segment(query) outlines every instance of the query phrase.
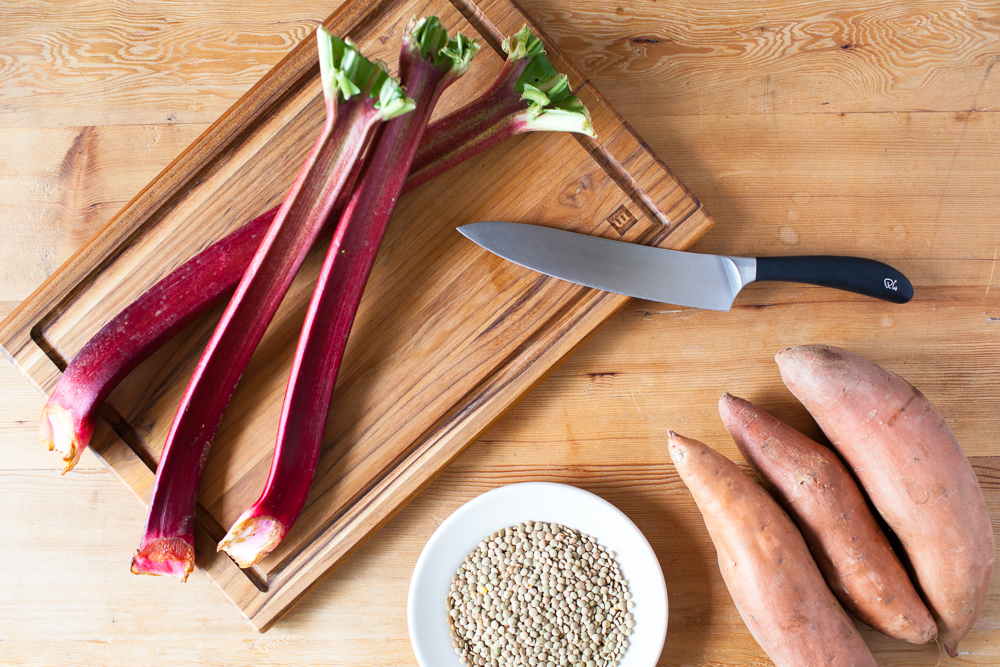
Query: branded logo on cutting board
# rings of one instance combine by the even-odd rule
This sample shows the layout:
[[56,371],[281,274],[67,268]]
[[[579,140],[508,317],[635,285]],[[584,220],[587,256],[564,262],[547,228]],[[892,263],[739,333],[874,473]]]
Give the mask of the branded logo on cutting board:
[[605,220],[622,236],[634,226],[637,221],[636,216],[623,204],[610,216]]

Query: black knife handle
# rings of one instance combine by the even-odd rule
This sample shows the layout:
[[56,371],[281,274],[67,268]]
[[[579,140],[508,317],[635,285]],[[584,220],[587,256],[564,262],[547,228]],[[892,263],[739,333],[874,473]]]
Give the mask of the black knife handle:
[[756,281],[781,281],[802,283],[833,288],[861,294],[900,304],[910,301],[913,295],[913,286],[904,274],[888,265],[878,261],[864,258],[841,256],[786,256],[782,257],[757,257]]

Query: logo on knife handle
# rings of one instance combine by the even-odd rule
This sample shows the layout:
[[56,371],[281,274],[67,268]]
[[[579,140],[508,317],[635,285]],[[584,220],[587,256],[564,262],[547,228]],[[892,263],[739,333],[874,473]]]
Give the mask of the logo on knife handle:
[[622,205],[610,216],[606,220],[620,235],[624,236],[634,225],[638,220],[625,205]]
[[889,278],[884,278],[884,284],[886,288],[894,291],[898,291],[897,280]]

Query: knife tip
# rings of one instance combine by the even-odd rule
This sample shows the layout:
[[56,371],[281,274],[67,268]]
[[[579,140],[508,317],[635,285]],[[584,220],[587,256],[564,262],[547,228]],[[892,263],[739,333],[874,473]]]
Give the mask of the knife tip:
[[478,238],[481,238],[484,228],[488,228],[491,223],[482,221],[462,225],[456,228],[457,231],[470,240],[481,245],[481,244]]

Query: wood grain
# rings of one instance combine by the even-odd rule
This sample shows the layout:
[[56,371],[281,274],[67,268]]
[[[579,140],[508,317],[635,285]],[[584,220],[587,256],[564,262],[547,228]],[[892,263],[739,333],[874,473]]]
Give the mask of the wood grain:
[[[0,626],[0,664],[169,665],[305,664],[416,665],[406,633],[405,598],[411,570],[426,539],[449,512],[497,480],[546,479],[579,483],[627,502],[631,471],[647,462],[658,477],[658,444],[668,428],[682,428],[736,458],[713,412],[719,392],[738,391],[805,429],[815,428],[782,388],[770,357],[783,344],[813,342],[842,344],[880,359],[927,391],[950,420],[968,454],[996,457],[998,299],[1000,280],[994,260],[998,234],[994,107],[1000,93],[991,54],[972,56],[996,38],[988,4],[769,0],[760,3],[712,2],[525,0],[526,8],[718,220],[695,249],[731,253],[856,252],[903,264],[919,289],[914,308],[877,309],[827,290],[758,285],[743,293],[729,316],[674,312],[659,304],[635,302],[614,318],[264,637],[233,615],[230,605],[199,572],[184,587],[125,573],[145,516],[142,507],[91,454],[66,478],[49,452],[39,451],[35,425],[43,400],[12,367],[0,363],[0,497],[7,585],[0,590],[6,620]],[[52,96],[22,95],[15,114],[4,105],[18,92],[6,84],[0,97],[4,244],[0,244],[0,315],[6,315],[38,285],[26,276],[45,276],[43,250],[65,258],[82,232],[59,231],[73,219],[48,215],[55,201],[88,201],[74,193],[82,185],[55,172],[83,121],[69,124],[63,141],[51,140],[54,113],[93,120],[101,129],[96,147],[127,144],[114,136],[136,136],[137,159],[92,190],[94,198],[124,203],[205,127],[185,124],[186,105],[204,93],[217,101],[235,94],[229,75],[205,74],[196,91],[181,85],[165,94],[92,91],[84,106],[73,102],[73,81],[54,75]],[[644,478],[640,498],[656,502],[633,511],[656,546],[671,587],[671,626],[660,666],[768,666],[728,599],[691,505]],[[335,8],[284,2],[35,2],[0,4],[0,37],[13,40],[28,24],[70,35],[77,24],[107,26],[90,38],[114,41],[134,15],[167,17],[174,25],[204,21],[264,35],[322,18]],[[777,51],[781,42],[762,40],[748,63],[742,29],[762,17],[820,27],[830,17],[871,17],[866,56],[884,64],[861,79],[858,55]],[[636,57],[628,69],[598,65],[619,60],[628,40],[672,31],[682,35],[714,29],[713,53]],[[984,617],[948,666],[998,664],[996,581]],[[862,630],[881,665],[915,667],[939,665],[937,649],[896,642]],[[172,151],[139,143],[148,119],[190,136]],[[847,69],[835,95],[810,84],[813,71],[835,83],[838,67]],[[146,64],[168,77],[181,51]],[[909,21],[917,38],[900,56],[896,45]],[[3,77],[22,57],[0,48]],[[1000,512],[993,482],[984,486],[994,521]],[[677,76],[646,75],[641,68],[651,62]],[[893,17],[899,28],[879,27],[876,16]],[[932,22],[940,7],[955,20]],[[249,52],[240,48],[225,57],[241,60]],[[66,543],[83,544],[70,560]],[[39,72],[51,55],[38,52]],[[107,221],[91,216],[93,232]],[[807,59],[825,69],[799,67]]]
[[20,253],[34,262],[0,261],[0,300],[21,301],[96,232],[172,159],[207,127],[202,125],[143,126],[131,125],[119,128],[93,127],[37,128],[30,132],[0,125],[0,204],[9,214],[0,217],[0,233],[9,238],[18,235]]
[[[551,452],[552,463],[569,467],[577,450],[590,452],[588,461],[637,464],[657,455],[667,430],[719,437],[718,446],[729,458],[739,459],[739,452],[727,437],[717,413],[717,401],[725,391],[741,396],[823,443],[818,427],[782,384],[773,355],[782,348],[815,340],[851,349],[902,375],[924,392],[944,414],[969,456],[994,455],[1000,416],[1000,395],[996,374],[981,370],[1000,366],[996,343],[1000,329],[982,314],[980,287],[920,289],[909,306],[889,309],[873,301],[816,288],[760,284],[745,289],[729,314],[678,308],[647,302],[634,302],[591,339],[589,343],[555,372],[529,402],[515,407],[510,418],[495,427],[483,439],[518,447],[523,457],[541,445]],[[825,304],[809,308],[809,322],[798,321],[807,304]],[[648,359],[657,360],[655,368],[639,368]],[[932,354],[936,363],[921,360],[923,354]],[[549,423],[566,424],[560,429],[545,428]]]
[[[650,108],[669,115],[861,112],[995,110],[1000,103],[992,64],[1000,47],[1000,7],[988,0],[903,3],[892,1],[830,3],[812,0],[771,3],[641,0],[611,4],[530,0],[524,6],[552,32],[569,56],[613,99],[631,100],[618,108],[627,116]],[[733,88],[741,90],[735,106]]]
[[[290,2],[213,3],[210,8],[193,1],[128,3],[94,2],[65,3],[44,1],[4,6],[4,31],[0,33],[0,85],[5,91],[0,110],[0,123],[7,127],[104,126],[108,125],[209,123],[215,120],[315,28],[316,24],[338,6],[338,2],[314,3],[304,10]],[[237,18],[241,14],[254,17],[250,20]]]

